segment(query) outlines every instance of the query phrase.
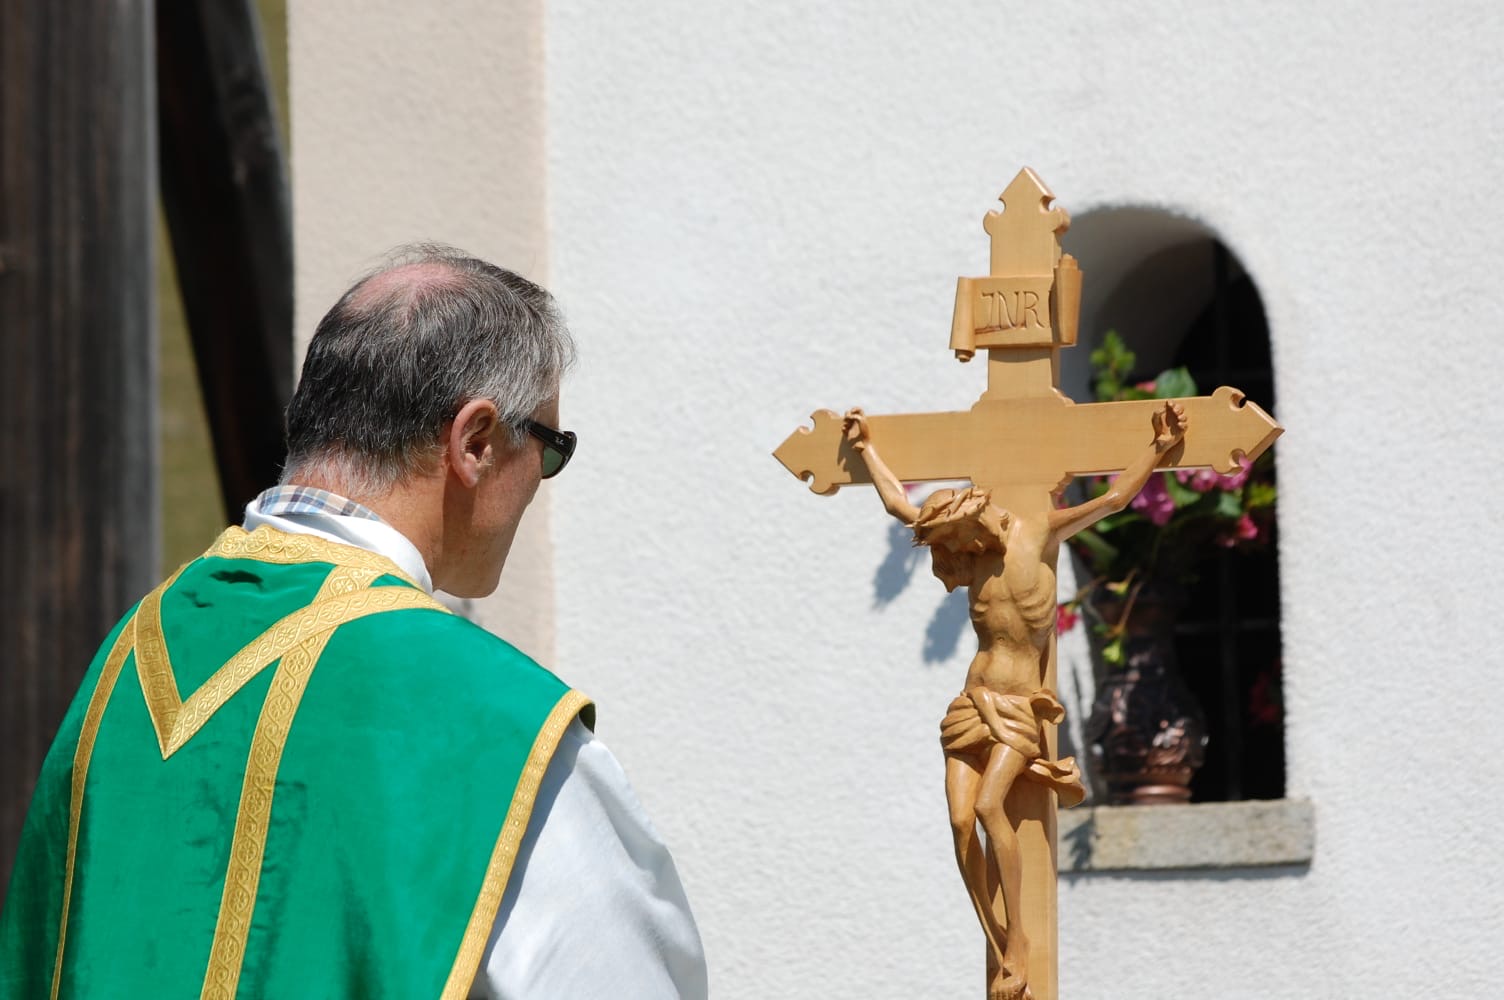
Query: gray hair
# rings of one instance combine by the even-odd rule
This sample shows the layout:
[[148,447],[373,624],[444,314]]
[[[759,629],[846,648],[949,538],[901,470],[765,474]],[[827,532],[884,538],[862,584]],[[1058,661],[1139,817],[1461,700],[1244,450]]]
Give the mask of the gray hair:
[[494,401],[515,445],[526,439],[523,423],[557,392],[559,381],[574,359],[574,345],[551,294],[518,275],[441,244],[411,244],[395,249],[384,264],[357,282],[320,321],[308,349],[298,386],[287,411],[288,454],[283,483],[317,470],[345,485],[353,493],[376,495],[430,468],[442,450],[443,426],[474,398]]

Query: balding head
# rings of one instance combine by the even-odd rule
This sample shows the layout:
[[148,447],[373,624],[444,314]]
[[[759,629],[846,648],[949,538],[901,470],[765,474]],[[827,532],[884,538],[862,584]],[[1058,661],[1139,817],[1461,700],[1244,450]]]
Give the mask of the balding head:
[[288,455],[283,481],[293,481],[313,470],[346,483],[350,492],[370,496],[430,467],[440,450],[443,428],[470,399],[490,399],[517,441],[525,418],[557,393],[559,380],[573,358],[573,345],[549,293],[524,278],[445,246],[414,245],[398,249],[385,265],[355,284],[319,323],[307,352],[301,379],[287,413]]
[[373,273],[355,285],[346,298],[349,309],[358,312],[369,312],[384,304],[404,303],[410,306],[427,294],[444,289],[458,290],[462,282],[461,272],[445,260],[421,260],[413,263],[398,264]]

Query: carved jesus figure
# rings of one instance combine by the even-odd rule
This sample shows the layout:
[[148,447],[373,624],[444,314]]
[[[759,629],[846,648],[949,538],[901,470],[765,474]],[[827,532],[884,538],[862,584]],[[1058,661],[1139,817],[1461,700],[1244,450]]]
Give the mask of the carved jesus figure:
[[[872,442],[861,409],[846,412],[842,429],[868,471],[887,511],[914,531],[914,544],[930,547],[934,573],[950,591],[965,585],[979,645],[960,695],[953,700],[941,724],[941,743],[946,759],[945,785],[957,863],[999,970],[989,987],[989,1000],[1023,1000],[1030,996],[1027,986],[1028,947],[1019,919],[1020,854],[1016,834],[1005,813],[1006,798],[1018,779],[1041,781],[1054,788],[1063,807],[1079,803],[1085,794],[1074,758],[1051,760],[1043,753],[1042,724],[1058,722],[1065,712],[1053,692],[1042,686],[1057,606],[1055,565],[1062,540],[1127,506],[1165,456],[1184,437],[1188,423],[1182,405],[1169,401],[1153,415],[1153,438],[1103,495],[1078,506],[1053,510],[1043,517],[1017,517],[993,504],[988,489],[937,490],[916,509]],[[1001,889],[1003,914],[992,904],[995,889]]]

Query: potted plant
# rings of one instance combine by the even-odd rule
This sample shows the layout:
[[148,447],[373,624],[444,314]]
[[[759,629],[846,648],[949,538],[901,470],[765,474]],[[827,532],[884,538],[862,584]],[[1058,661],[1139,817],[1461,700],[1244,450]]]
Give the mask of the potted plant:
[[[1271,452],[1228,475],[1205,469],[1156,472],[1128,508],[1075,535],[1070,544],[1088,578],[1084,586],[1058,612],[1062,632],[1083,616],[1089,621],[1106,672],[1086,728],[1093,756],[1113,802],[1150,802],[1188,801],[1190,779],[1204,759],[1205,729],[1200,710],[1181,677],[1175,655],[1174,628],[1188,589],[1196,584],[1196,566],[1210,546],[1245,549],[1266,545],[1271,532],[1276,496]],[[1136,356],[1112,330],[1090,357],[1097,401],[1177,398],[1197,395],[1197,385],[1184,367],[1165,370],[1150,381],[1132,382]],[[1107,489],[1111,477],[1092,477],[1083,486],[1094,497]]]

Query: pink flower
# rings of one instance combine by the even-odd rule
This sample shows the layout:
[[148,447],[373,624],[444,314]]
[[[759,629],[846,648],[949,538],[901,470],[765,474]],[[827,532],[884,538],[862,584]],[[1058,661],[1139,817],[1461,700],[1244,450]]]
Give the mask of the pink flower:
[[1242,487],[1249,477],[1252,464],[1245,458],[1239,458],[1239,471],[1226,475],[1220,474],[1211,469],[1177,470],[1174,474],[1180,483],[1188,486],[1197,493],[1207,493],[1214,489],[1234,491]]
[[1259,535],[1259,530],[1257,525],[1248,514],[1244,513],[1230,531],[1220,537],[1218,541],[1222,546],[1230,548],[1242,541],[1254,541]]
[[1136,384],[1135,388],[1148,393],[1153,394],[1156,390],[1156,380],[1148,380]]
[[1282,709],[1274,695],[1274,678],[1271,673],[1266,672],[1259,675],[1250,689],[1250,697],[1249,716],[1252,723],[1258,725],[1270,725],[1279,722]]
[[1180,483],[1188,486],[1197,493],[1206,493],[1219,485],[1219,481],[1223,478],[1213,470],[1208,469],[1184,470],[1175,471],[1175,476]]
[[1279,680],[1281,672],[1281,663],[1277,660],[1258,675],[1250,689],[1249,720],[1253,725],[1267,725],[1279,723],[1282,713],[1282,708],[1279,687]]
[[1079,620],[1079,613],[1066,604],[1058,604],[1057,609],[1057,632],[1063,633],[1072,629]]
[[1240,470],[1230,475],[1219,475],[1217,485],[1224,490],[1232,491],[1241,488],[1248,478],[1251,468],[1251,462],[1245,457],[1239,457]]
[[1153,475],[1143,489],[1130,503],[1131,509],[1138,511],[1157,526],[1163,526],[1169,521],[1175,510],[1174,502],[1168,492],[1162,475]]

